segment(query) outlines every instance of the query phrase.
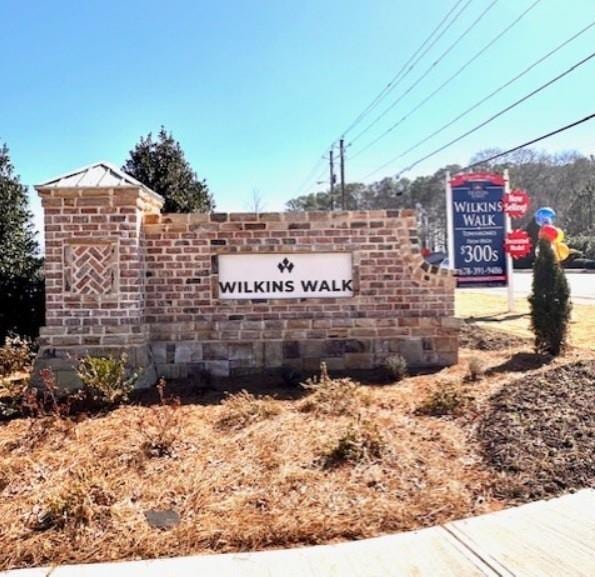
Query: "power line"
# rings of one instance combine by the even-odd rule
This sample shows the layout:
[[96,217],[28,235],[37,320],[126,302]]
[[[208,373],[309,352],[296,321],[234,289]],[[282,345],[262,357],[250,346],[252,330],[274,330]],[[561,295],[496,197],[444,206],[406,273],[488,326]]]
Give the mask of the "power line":
[[[564,77],[588,61],[595,56],[594,52],[549,81],[537,88],[468,131],[413,163],[405,170],[409,170],[421,162],[434,155],[476,131],[543,90]],[[567,41],[536,62],[523,72],[459,115],[454,119],[433,133],[398,155],[394,157],[364,177],[366,179],[383,169],[438,134],[501,90],[523,75],[536,65],[550,56],[568,42]],[[578,33],[582,33],[595,25],[595,21]],[[577,38],[576,34],[573,38]]]
[[316,163],[310,170],[308,173],[308,177],[307,175],[301,183],[295,190],[292,196],[296,196],[302,192],[310,182],[314,176],[315,173],[319,166],[322,159],[319,159]]
[[[448,30],[456,21],[473,0],[468,0],[439,34],[436,38],[432,39],[457,8],[464,0],[457,0],[453,6],[424,41],[406,62],[399,71],[384,88],[364,110],[358,116],[348,127],[342,134],[343,136],[357,125],[370,112],[413,70],[416,65]],[[324,159],[325,150],[316,163],[294,193],[294,196],[298,195],[309,186],[312,181],[313,176]],[[336,139],[331,145],[332,148],[336,144]]]
[[477,162],[464,167],[461,171],[462,172],[473,168],[484,163],[489,162],[498,158],[504,156],[521,149],[551,137],[595,118],[595,112],[581,119],[538,137],[500,153],[496,154]]
[[578,32],[551,50],[508,81],[500,86],[473,105],[458,115],[450,121],[429,135],[416,143],[410,147],[393,160],[400,158],[411,152],[426,142],[440,133],[487,101],[500,92],[524,76],[534,68],[548,59],[570,43],[585,33],[595,25],[595,20]]
[[430,100],[458,76],[471,64],[484,53],[517,24],[543,0],[536,0],[528,7],[522,13],[491,40],[453,74],[431,93],[421,101],[398,121],[391,126],[377,137],[362,148],[353,153],[350,158],[354,158],[366,151],[394,130],[414,113]]
[[415,61],[415,59],[420,52],[432,38],[461,3],[464,0],[458,0],[449,11],[409,58],[395,75],[372,101],[343,132],[341,136],[345,136],[349,132],[384,99],[386,95],[394,89],[398,84],[415,66],[455,22],[463,11],[468,7],[472,0],[468,0],[463,7],[440,34],[424,51]]
[[483,18],[495,5],[500,0],[493,0],[478,16],[443,52],[425,71],[419,78],[415,81],[381,113],[369,124],[350,141],[349,146],[350,146],[366,133],[382,119],[387,114],[425,78],[429,75],[438,64],[448,55]]
[[[315,173],[322,164],[326,164],[327,159],[329,158],[325,156],[329,149],[333,149],[335,145],[334,141],[320,156],[318,161],[314,164],[308,175],[301,183],[295,191],[293,196],[297,196],[310,185],[313,180]],[[316,181],[320,180],[321,176],[321,175],[315,178],[315,182]],[[326,168],[324,168],[322,173],[326,172]]]

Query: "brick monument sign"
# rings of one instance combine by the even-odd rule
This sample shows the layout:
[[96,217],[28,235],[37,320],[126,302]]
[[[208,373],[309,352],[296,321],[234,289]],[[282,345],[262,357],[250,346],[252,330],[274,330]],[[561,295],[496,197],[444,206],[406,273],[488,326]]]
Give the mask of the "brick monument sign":
[[422,258],[417,240],[415,212],[408,210],[260,213],[160,214],[163,198],[110,164],[98,163],[36,186],[44,207],[45,229],[46,326],[41,329],[41,346],[36,368],[52,367],[63,386],[77,385],[76,362],[81,355],[129,354],[130,364],[143,367],[143,384],[151,384],[159,374],[169,378],[208,374],[225,377],[285,368],[314,372],[324,360],[331,370],[373,369],[382,365],[387,357],[399,353],[414,367],[451,365],[457,361],[458,324],[454,316],[454,281],[450,272],[429,266]]

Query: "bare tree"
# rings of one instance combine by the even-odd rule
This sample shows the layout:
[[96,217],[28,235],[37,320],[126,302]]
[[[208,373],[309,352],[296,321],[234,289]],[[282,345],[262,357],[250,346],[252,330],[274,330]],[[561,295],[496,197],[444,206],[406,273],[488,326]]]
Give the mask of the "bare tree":
[[265,205],[261,194],[259,189],[254,188],[252,191],[251,196],[247,202],[248,211],[257,214],[263,212]]

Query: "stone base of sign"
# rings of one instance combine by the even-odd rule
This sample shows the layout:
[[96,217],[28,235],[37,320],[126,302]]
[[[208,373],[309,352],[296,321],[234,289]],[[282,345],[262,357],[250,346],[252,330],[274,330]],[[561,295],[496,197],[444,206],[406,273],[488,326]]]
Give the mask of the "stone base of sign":
[[[458,345],[458,322],[454,319],[419,318],[407,320],[408,327],[401,328],[401,332],[418,332],[420,327],[424,327],[424,336],[399,335],[395,334],[383,337],[349,337],[347,333],[343,336],[335,338],[292,340],[268,340],[248,342],[175,340],[151,342],[151,347],[157,373],[166,378],[186,378],[198,377],[205,374],[214,377],[230,377],[267,372],[277,369],[290,369],[300,372],[309,373],[319,371],[321,362],[325,362],[330,371],[371,370],[382,368],[388,357],[395,355],[404,356],[410,368],[441,367],[457,363]],[[371,327],[367,332],[376,332]]]

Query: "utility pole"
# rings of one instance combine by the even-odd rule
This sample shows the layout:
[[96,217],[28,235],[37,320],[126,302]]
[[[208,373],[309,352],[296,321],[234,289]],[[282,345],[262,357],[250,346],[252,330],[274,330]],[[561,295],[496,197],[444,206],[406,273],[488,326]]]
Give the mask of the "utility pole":
[[346,210],[345,187],[345,183],[344,148],[344,140],[342,137],[340,140],[340,176],[341,194],[342,210]]
[[330,182],[330,207],[331,211],[334,210],[334,185],[335,181],[334,168],[334,155],[333,148],[331,148],[329,152]]

